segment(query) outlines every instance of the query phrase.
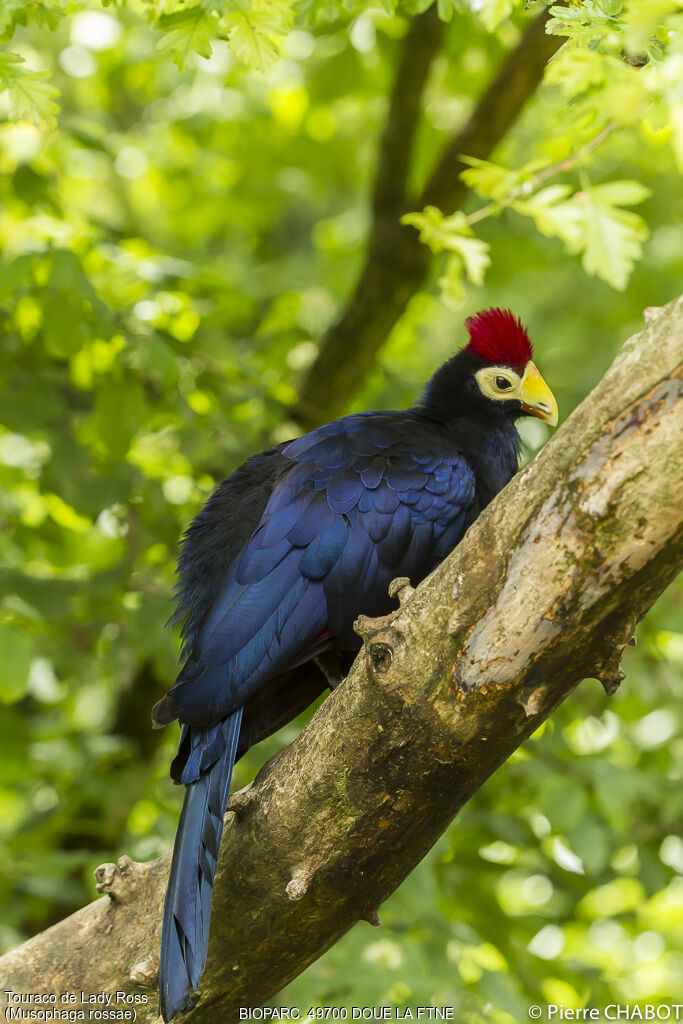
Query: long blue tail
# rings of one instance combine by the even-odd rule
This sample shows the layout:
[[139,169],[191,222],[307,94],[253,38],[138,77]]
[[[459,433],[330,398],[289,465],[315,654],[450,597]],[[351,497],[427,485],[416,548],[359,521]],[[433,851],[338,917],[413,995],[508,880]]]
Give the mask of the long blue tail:
[[180,779],[187,787],[176,836],[163,916],[160,963],[160,1011],[166,1023],[192,1005],[192,992],[197,989],[205,965],[208,942],[212,890],[242,715],[241,707],[223,721],[212,727],[190,729],[190,750]]

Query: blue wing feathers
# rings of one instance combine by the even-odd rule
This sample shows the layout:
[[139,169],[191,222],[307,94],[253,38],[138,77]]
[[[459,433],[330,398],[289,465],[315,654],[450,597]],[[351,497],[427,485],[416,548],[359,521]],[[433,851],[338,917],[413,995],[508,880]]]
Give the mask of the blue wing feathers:
[[366,513],[375,511],[375,501],[374,492],[371,490],[364,490],[360,498],[357,506],[360,512]]
[[[283,506],[273,513],[264,516],[261,526],[257,529],[252,538],[249,547],[255,547],[261,549],[276,547],[287,538],[288,531],[292,529],[303,515],[310,511],[300,499]],[[318,507],[319,502],[313,502],[314,508]]]
[[356,586],[374,547],[369,535],[360,529],[354,529],[356,516],[351,523],[348,539],[333,570],[328,575],[328,588],[333,584],[343,594],[348,594],[351,589]]
[[356,506],[363,490],[363,485],[361,479],[354,469],[346,469],[337,473],[331,478],[326,490],[328,505],[333,512],[339,514],[347,513]]
[[391,527],[377,545],[378,556],[381,564],[391,568],[400,565],[410,542],[412,532],[415,526],[409,508],[402,503],[391,518]]
[[413,463],[410,465],[406,465],[404,460],[396,460],[396,464],[390,462],[384,474],[384,478],[391,489],[398,492],[410,489],[423,489],[426,483],[427,478],[427,474],[422,471]]
[[435,475],[427,479],[425,485],[426,490],[431,493],[437,495],[444,495],[448,492],[449,486],[449,477],[444,478],[440,478]]
[[321,579],[329,573],[339,557],[347,540],[348,534],[348,526],[344,517],[338,515],[333,526],[318,537],[307,547],[299,562],[299,571],[305,576],[313,580]]
[[336,514],[322,497],[322,492],[313,492],[316,499],[289,530],[286,536],[292,545],[299,547],[307,546],[319,535],[333,526],[336,520]]
[[[166,1020],[190,1004],[190,992],[198,984],[206,957],[211,894],[225,807],[239,735],[242,708],[270,679],[304,661],[329,644],[352,650],[361,644],[352,627],[357,614],[380,615],[392,608],[387,589],[393,576],[408,576],[415,585],[456,545],[469,521],[475,493],[474,472],[456,448],[416,414],[377,413],[352,416],[324,426],[253,461],[268,476],[263,489],[252,487],[251,509],[258,514],[239,535],[241,544],[230,547],[231,561],[214,555],[223,580],[206,592],[211,598],[201,615],[190,607],[203,586],[197,572],[185,587],[182,610],[192,621],[191,655],[171,690],[154,711],[160,724],[178,718],[183,726],[178,754],[172,766],[173,779],[188,785],[176,842],[164,916],[161,971],[161,1008]],[[204,560],[202,572],[213,572],[210,560]],[[230,486],[222,485],[225,496],[234,497]]]
[[265,576],[271,572],[289,553],[292,546],[285,536],[277,542],[267,547],[258,547],[252,543],[247,547],[234,572],[234,579],[241,584],[252,584],[261,582]]
[[386,513],[394,513],[398,507],[400,502],[399,495],[394,491],[383,481],[373,493],[374,506],[379,512]]
[[[198,634],[194,654],[169,695],[171,708],[184,721],[214,720],[219,707],[224,715],[247,699],[274,665],[302,658],[310,639],[299,605],[308,583],[324,582],[324,590],[314,589],[323,606],[316,617],[322,629],[334,622],[348,639],[357,611],[378,605],[387,610],[384,568],[394,575],[409,575],[417,583],[434,565],[435,550],[441,558],[458,540],[467,523],[460,513],[473,503],[474,472],[460,454],[441,442],[433,430],[423,437],[413,423],[407,428],[396,414],[371,414],[347,417],[285,445],[280,454],[290,467],[275,483],[260,520],[233,566]],[[290,635],[297,650],[285,650],[284,629],[291,616],[301,624]]]
[[368,534],[374,543],[378,543],[384,539],[391,528],[393,520],[393,515],[381,513],[374,509],[374,507],[368,510],[362,509],[359,502],[359,511],[361,512],[360,523],[362,527]]
[[368,466],[361,469],[360,474],[360,478],[364,488],[371,490],[375,489],[379,484],[388,464],[386,458],[381,456],[375,456]]

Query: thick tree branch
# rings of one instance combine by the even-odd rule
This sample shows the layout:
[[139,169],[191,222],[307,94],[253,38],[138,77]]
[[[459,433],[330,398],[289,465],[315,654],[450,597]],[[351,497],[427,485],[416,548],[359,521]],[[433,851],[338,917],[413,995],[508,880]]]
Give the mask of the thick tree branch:
[[406,201],[413,144],[421,109],[422,94],[433,59],[439,49],[446,27],[438,16],[436,3],[423,13],[415,17],[403,41],[384,131],[380,142],[372,203],[374,221],[380,221],[384,218],[396,219],[402,212]]
[[[215,891],[211,939],[201,1001],[186,1019],[194,1023],[235,1020],[238,1007],[261,1003],[299,973],[360,919],[376,924],[378,908],[430,848],[472,794],[587,676],[596,676],[611,693],[621,680],[619,660],[638,620],[683,566],[683,510],[681,503],[683,405],[683,298],[661,310],[624,348],[602,381],[537,457],[484,512],[449,558],[416,591],[398,580],[393,587],[400,609],[380,620],[359,619],[364,646],[346,680],[325,701],[297,740],[269,762],[227,815]],[[0,959],[0,992],[139,992],[149,1001],[136,1007],[138,1022],[154,1020],[161,909],[169,859],[136,866],[127,859],[98,869],[100,890],[109,894]]]
[[[541,81],[546,64],[562,43],[562,38],[545,34],[546,11],[532,22],[513,51],[509,55],[478,103],[466,125],[446,146],[420,197],[406,196],[406,182],[412,142],[424,81],[440,40],[441,28],[436,24],[435,5],[417,19],[406,38],[380,152],[373,201],[373,219],[366,261],[353,293],[339,319],[322,338],[318,355],[302,383],[299,400],[293,411],[293,418],[307,429],[342,412],[399,317],[427,274],[431,258],[427,247],[421,244],[414,229],[400,224],[401,214],[431,203],[450,213],[461,205],[468,190],[459,175],[465,166],[459,158],[463,154],[486,159],[510,128],[521,109]],[[409,73],[413,60],[416,67]]]

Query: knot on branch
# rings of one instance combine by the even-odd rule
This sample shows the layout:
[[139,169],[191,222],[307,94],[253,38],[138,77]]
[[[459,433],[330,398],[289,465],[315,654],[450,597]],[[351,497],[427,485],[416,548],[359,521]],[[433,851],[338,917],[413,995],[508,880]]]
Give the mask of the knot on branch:
[[373,618],[360,614],[353,623],[353,629],[362,639],[365,644],[379,633],[384,626],[386,617],[378,619]]
[[637,614],[631,612],[606,631],[603,642],[604,654],[598,657],[594,665],[592,674],[600,681],[606,693],[611,696],[616,692],[625,677],[625,673],[620,664],[625,646],[636,645],[636,637],[634,631],[637,621]]
[[619,663],[621,654],[620,653],[614,658],[602,663],[596,667],[595,675],[602,685],[607,695],[611,696],[615,694],[625,677],[625,673]]
[[132,984],[148,988],[153,986],[158,976],[158,968],[155,960],[149,956],[138,963],[132,968],[129,979]]
[[372,909],[365,911],[361,917],[361,919],[365,921],[374,927],[379,927],[381,924],[378,911],[377,909]]
[[410,579],[406,577],[399,577],[392,580],[389,585],[388,590],[389,596],[393,598],[398,598],[399,604],[402,606],[409,602],[415,592],[415,588],[411,587]]
[[286,894],[291,901],[296,901],[302,898],[308,889],[313,874],[309,868],[301,867],[295,871],[293,876],[288,883],[285,889]]
[[517,701],[522,707],[527,718],[533,717],[541,713],[544,708],[549,691],[548,686],[538,685],[524,688],[517,697]]
[[456,691],[456,696],[459,700],[463,700],[475,687],[475,683],[472,679],[465,678],[464,669],[460,660],[456,660],[452,665],[449,674],[450,682]]
[[122,855],[118,860],[116,865],[112,863],[101,864],[95,869],[94,874],[97,891],[101,894],[109,895],[113,902],[122,903],[126,902],[137,875],[144,871],[144,866],[133,861],[126,855]]
[[244,814],[256,801],[257,789],[251,784],[246,787],[230,795],[226,808],[226,812],[234,812],[238,817]]
[[646,66],[649,62],[649,57],[645,54],[632,53],[632,54],[622,50],[621,55],[623,60],[632,67],[639,68]]
[[374,673],[385,674],[389,669],[393,660],[393,650],[391,646],[385,643],[371,643],[368,648],[368,655],[372,669]]
[[608,696],[614,695],[625,677],[625,673],[620,664],[624,646],[636,639],[632,636],[626,641],[622,640],[618,645],[611,648],[606,655],[599,659],[594,667],[594,676],[599,680]]
[[401,627],[396,628],[396,623],[392,621],[394,613],[375,619],[361,615],[354,621],[354,630],[362,637],[366,652],[369,673],[374,678],[385,675],[391,667],[394,657],[394,642],[397,633],[405,632]]

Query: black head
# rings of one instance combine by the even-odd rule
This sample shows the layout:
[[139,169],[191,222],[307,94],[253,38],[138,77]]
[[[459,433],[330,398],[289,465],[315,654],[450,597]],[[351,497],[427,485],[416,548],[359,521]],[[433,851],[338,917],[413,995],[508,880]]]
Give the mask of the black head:
[[511,421],[523,415],[537,416],[554,426],[557,422],[558,411],[555,399],[532,360],[532,348],[526,329],[510,311],[494,308],[479,313],[465,321],[470,338],[468,345],[441,366],[427,384],[421,403],[421,408],[432,417],[445,423],[464,416],[490,422]]

